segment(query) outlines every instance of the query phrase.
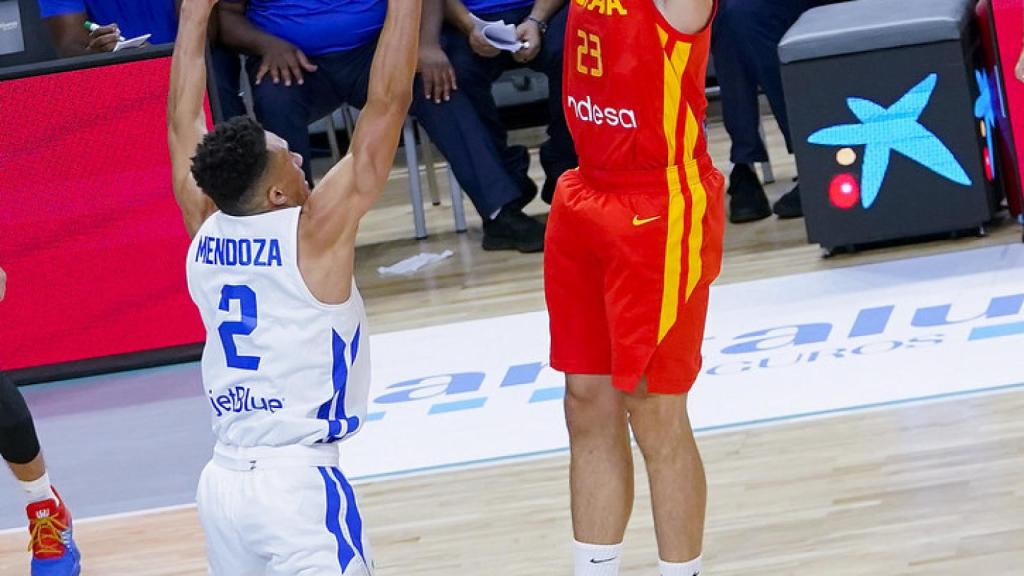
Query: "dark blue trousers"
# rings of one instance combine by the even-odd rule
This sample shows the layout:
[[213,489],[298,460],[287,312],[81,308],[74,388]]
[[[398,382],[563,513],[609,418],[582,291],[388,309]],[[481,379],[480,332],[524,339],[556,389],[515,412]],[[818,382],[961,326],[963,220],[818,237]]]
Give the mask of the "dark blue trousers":
[[224,121],[247,113],[241,93],[241,57],[237,52],[218,44],[212,44],[210,54],[210,65],[222,117]]
[[[376,45],[376,39],[358,48],[310,58],[311,62],[318,66],[317,71],[304,73],[304,85],[294,84],[289,87],[282,83],[275,85],[269,75],[265,76],[261,84],[253,86],[254,110],[257,118],[266,129],[278,135],[288,142],[290,149],[303,157],[307,179],[312,180],[310,165],[310,144],[307,126],[312,122],[326,116],[345,103],[361,109],[366,103],[370,72]],[[254,80],[261,61],[260,57],[249,57],[246,61],[249,77]]]
[[[459,88],[448,102],[436,104],[424,97],[422,86],[418,80],[415,91],[414,114],[450,163],[457,178],[482,215],[492,214],[503,206],[520,198],[522,189],[516,184],[517,177],[524,177],[528,166],[518,151],[508,146],[508,133],[502,122],[491,91],[493,83],[506,71],[526,67],[545,74],[549,82],[548,106],[551,119],[548,129],[549,140],[541,147],[541,161],[551,190],[562,173],[577,166],[575,149],[565,121],[562,105],[562,61],[567,9],[563,8],[552,18],[539,55],[535,60],[525,65],[515,62],[511,54],[504,53],[494,58],[483,58],[472,52],[467,36],[447,25],[442,32],[442,43],[455,71]],[[480,16],[487,20],[503,20],[517,25],[530,14],[530,7]]]
[[719,10],[714,25],[712,47],[716,74],[721,90],[724,123],[732,141],[731,158],[732,163],[751,164],[768,160],[767,150],[759,132],[760,114],[758,99],[759,90],[763,90],[786,140],[787,148],[792,149],[777,48],[781,39],[804,11],[829,2],[825,0],[720,0]]

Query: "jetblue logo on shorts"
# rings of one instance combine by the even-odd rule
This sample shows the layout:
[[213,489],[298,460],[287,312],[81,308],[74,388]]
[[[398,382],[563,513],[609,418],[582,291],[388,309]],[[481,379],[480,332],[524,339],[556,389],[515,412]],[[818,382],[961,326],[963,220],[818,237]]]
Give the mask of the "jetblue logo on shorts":
[[278,239],[246,238],[237,239],[203,236],[198,243],[195,261],[204,264],[220,266],[227,266],[278,267],[282,266],[282,253]]
[[233,413],[239,414],[262,411],[272,414],[284,408],[284,403],[282,399],[260,397],[253,394],[251,388],[240,386],[236,386],[217,396],[214,396],[212,390],[209,394],[210,403],[218,417]]

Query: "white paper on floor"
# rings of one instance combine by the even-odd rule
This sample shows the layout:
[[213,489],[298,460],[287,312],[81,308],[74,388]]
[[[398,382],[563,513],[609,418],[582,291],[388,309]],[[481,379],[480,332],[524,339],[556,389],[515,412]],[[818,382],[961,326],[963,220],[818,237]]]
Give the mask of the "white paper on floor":
[[432,253],[423,253],[403,260],[393,265],[378,268],[378,273],[383,277],[408,275],[412,274],[428,266],[444,260],[454,255],[451,250],[445,250],[442,254]]

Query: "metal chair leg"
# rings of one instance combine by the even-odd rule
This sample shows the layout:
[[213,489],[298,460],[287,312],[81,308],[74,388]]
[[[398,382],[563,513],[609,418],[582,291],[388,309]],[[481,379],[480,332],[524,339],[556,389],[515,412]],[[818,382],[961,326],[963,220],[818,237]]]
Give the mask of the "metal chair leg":
[[456,232],[462,233],[467,231],[467,226],[464,206],[462,189],[458,183],[450,164],[448,167],[448,174],[450,189]]
[[[766,184],[770,184],[775,182],[774,172],[770,160],[760,163],[762,172],[763,182]],[[762,141],[765,142],[765,133],[763,123],[763,119],[759,116],[759,121],[758,128]]]
[[407,118],[403,130],[403,145],[409,170],[409,183],[410,195],[413,211],[416,239],[423,239],[427,238],[427,232],[421,184],[419,173],[419,165],[416,148],[415,130],[411,118]]
[[337,128],[334,118],[334,112],[327,116],[327,135],[332,156],[333,162],[336,163],[341,159],[341,154],[336,132]]
[[431,200],[433,206],[440,206],[441,202],[437,177],[435,167],[435,159],[432,145],[428,136],[421,124],[416,123],[417,131],[422,152],[423,160],[426,171],[428,189]]
[[776,182],[775,178],[773,168],[770,162],[771,161],[760,163],[764,183],[769,184]]

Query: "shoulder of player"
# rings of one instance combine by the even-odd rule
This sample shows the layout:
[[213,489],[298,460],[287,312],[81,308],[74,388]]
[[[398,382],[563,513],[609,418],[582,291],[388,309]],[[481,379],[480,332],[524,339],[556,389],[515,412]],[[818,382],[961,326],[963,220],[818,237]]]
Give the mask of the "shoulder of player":
[[354,249],[357,222],[349,222],[350,218],[346,218],[343,198],[329,205],[315,200],[315,192],[301,209],[298,222],[298,240],[305,253],[315,258],[319,255],[326,255],[337,251]]

